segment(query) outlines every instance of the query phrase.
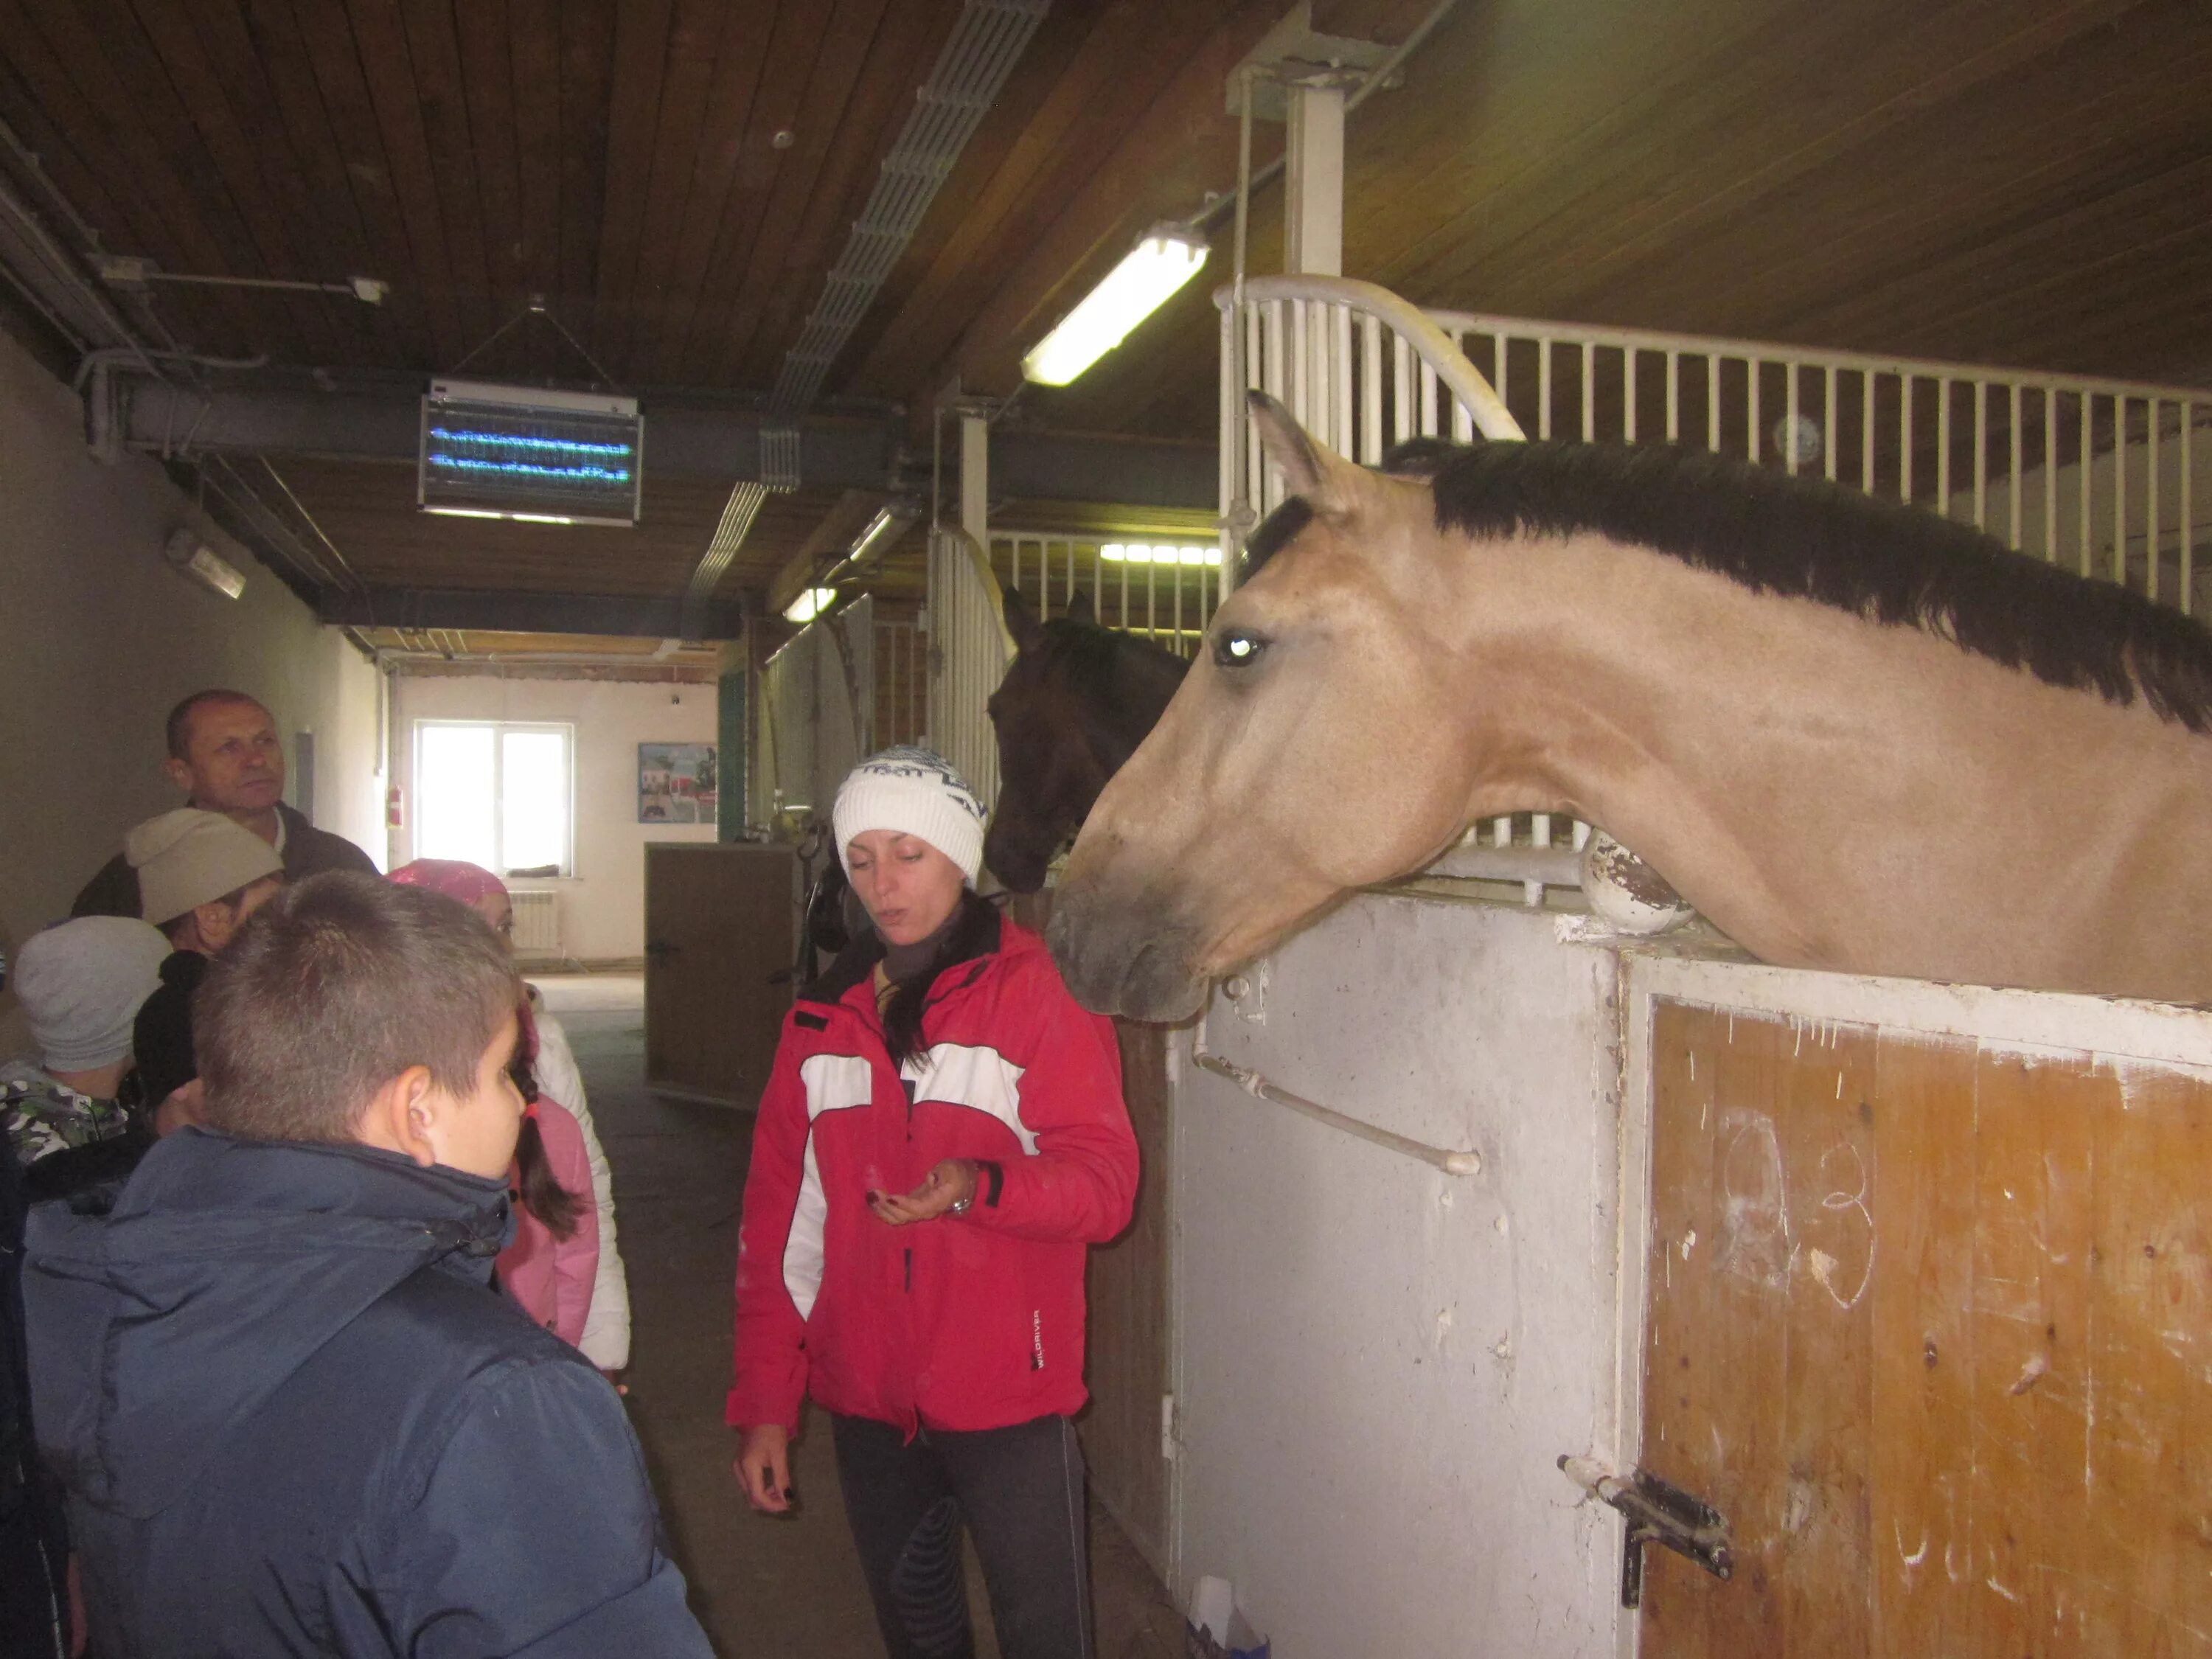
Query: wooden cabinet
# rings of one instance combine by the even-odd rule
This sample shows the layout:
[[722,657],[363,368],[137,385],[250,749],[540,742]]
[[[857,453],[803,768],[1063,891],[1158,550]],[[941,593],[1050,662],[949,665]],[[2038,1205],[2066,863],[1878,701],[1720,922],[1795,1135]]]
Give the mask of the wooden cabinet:
[[647,1086],[658,1092],[747,1107],[756,1104],[771,1067],[781,1019],[793,996],[791,978],[800,900],[797,860],[789,848],[740,843],[651,843],[646,848],[646,1060]]

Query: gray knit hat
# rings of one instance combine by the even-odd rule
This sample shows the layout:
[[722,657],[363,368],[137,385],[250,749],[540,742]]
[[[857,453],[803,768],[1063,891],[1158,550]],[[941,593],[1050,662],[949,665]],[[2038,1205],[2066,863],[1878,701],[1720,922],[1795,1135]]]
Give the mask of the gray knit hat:
[[125,837],[125,859],[138,872],[143,918],[157,925],[172,921],[200,904],[216,901],[263,878],[282,872],[283,862],[272,846],[224,814],[187,807],[164,813],[134,828]]
[[981,866],[986,811],[978,797],[949,761],[929,750],[901,744],[861,760],[840,787],[833,810],[833,826],[840,856],[850,875],[849,844],[859,834],[885,829],[922,839],[952,860],[972,885]]
[[11,981],[48,1071],[90,1072],[124,1058],[131,1049],[133,1024],[139,1007],[161,983],[160,967],[171,949],[156,928],[138,919],[94,915],[64,921],[31,937],[21,948]]

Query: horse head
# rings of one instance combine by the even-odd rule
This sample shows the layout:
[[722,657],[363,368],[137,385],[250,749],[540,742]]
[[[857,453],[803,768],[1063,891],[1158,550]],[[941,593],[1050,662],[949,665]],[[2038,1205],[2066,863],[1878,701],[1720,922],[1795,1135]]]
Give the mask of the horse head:
[[1262,445],[1284,477],[1288,498],[1254,533],[1246,554],[1247,578],[1214,616],[1197,661],[1155,729],[1102,793],[1083,828],[1055,902],[1049,941],[1070,988],[1090,1007],[1146,1019],[1177,1019],[1196,1011],[1207,981],[1264,951],[1346,890],[1419,868],[1450,844],[1465,823],[1474,769],[1449,708],[1462,690],[1447,682],[1451,653],[1423,648],[1449,602],[1434,579],[1436,530],[1433,497],[1421,467],[1387,475],[1359,468],[1314,441],[1272,398],[1249,394]]
[[1098,624],[1088,595],[1075,594],[1064,617],[1043,622],[1017,588],[1004,594],[1004,617],[1018,652],[988,705],[997,737],[1001,787],[983,849],[988,866],[1011,891],[1028,893],[1042,888],[1050,860],[1084,820],[1109,781],[1154,726],[1187,666],[1179,656]]

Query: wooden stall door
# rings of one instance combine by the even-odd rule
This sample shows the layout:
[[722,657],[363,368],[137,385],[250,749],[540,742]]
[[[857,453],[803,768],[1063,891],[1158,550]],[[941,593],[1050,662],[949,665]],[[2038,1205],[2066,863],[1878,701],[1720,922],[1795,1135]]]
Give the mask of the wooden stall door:
[[1972,1041],[1785,1020],[1662,1001],[1654,1009],[1652,1207],[1642,1467],[1711,1502],[1732,1525],[1735,1573],[1726,1583],[1656,1547],[1649,1552],[1640,1640],[1647,1659],[1754,1656],[2136,1656],[2212,1654],[2212,1248],[2207,1249],[2212,1087],[2200,1076],[2075,1055],[1983,1051]]
[[795,858],[789,848],[722,843],[655,843],[646,848],[647,961],[645,994],[647,1087],[668,1094],[745,1106],[755,1104],[769,1073],[782,1016],[791,1002],[790,969],[796,939]]
[[[1162,1401],[1168,1390],[1168,1110],[1165,1028],[1117,1022],[1127,1101],[1141,1161],[1133,1221],[1117,1239],[1090,1251],[1086,1277],[1089,1407],[1078,1421],[1092,1490],[1160,1576],[1169,1577],[1168,1465],[1162,1455]],[[1050,916],[1049,890],[1013,901],[1012,914],[1023,925],[1041,932]]]

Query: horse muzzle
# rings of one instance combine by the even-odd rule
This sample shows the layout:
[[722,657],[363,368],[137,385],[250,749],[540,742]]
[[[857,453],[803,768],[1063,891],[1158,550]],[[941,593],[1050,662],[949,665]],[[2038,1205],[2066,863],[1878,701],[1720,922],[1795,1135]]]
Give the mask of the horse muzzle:
[[1118,903],[1094,883],[1065,883],[1056,892],[1046,940],[1066,985],[1078,1001],[1093,1012],[1146,1022],[1176,1023],[1194,1015],[1202,1006],[1206,981],[1196,971],[1196,934],[1144,905]]

